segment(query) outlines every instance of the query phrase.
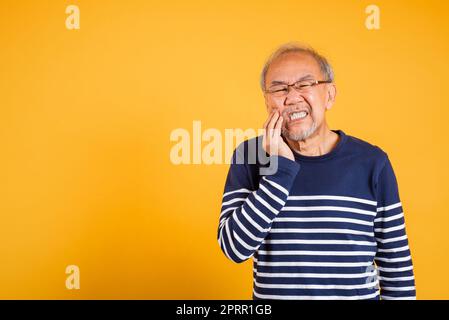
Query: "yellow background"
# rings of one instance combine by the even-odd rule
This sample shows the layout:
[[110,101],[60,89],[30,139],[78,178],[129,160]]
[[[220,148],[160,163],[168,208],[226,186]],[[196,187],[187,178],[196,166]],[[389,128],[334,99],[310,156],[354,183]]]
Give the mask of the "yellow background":
[[[447,1],[374,1],[381,9],[381,30],[371,32],[365,28],[365,9],[372,1],[267,1],[49,1],[11,1],[0,3],[0,215],[0,298],[250,299],[252,290],[252,263],[235,264],[226,259],[216,240],[220,203],[228,165],[172,165],[169,158],[171,130],[184,127],[191,132],[193,120],[201,120],[203,129],[259,128],[266,118],[263,99],[258,86],[259,72],[266,58],[276,46],[288,41],[297,40],[310,44],[329,58],[335,69],[338,92],[336,105],[327,114],[330,127],[378,145],[389,154],[398,178],[415,270],[418,299],[449,299],[449,278],[447,274],[449,239],[449,154],[448,149],[449,67],[449,6]],[[74,3],[80,7],[80,31],[65,28],[65,7]],[[72,263],[80,267],[81,290],[67,290],[65,268]]]

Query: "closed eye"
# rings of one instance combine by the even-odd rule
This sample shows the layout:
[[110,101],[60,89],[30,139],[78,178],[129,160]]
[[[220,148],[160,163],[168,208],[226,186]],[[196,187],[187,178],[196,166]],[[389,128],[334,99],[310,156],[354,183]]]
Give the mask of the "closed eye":
[[285,92],[287,91],[287,87],[278,88],[280,87],[276,88],[273,88],[269,91],[274,92]]

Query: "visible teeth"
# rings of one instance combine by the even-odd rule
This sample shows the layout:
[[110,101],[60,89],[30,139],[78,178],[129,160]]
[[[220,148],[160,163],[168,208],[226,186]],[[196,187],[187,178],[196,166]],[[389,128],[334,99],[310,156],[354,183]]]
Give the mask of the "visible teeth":
[[290,115],[291,120],[301,119],[307,116],[308,113],[306,111],[302,111],[300,112],[296,112]]

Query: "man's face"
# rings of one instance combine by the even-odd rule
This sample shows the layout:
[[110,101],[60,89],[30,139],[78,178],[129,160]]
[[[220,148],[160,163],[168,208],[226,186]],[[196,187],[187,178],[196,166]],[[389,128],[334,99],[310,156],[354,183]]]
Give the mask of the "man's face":
[[[325,123],[325,111],[331,107],[333,103],[335,95],[335,84],[319,84],[300,92],[292,87],[290,87],[288,93],[283,96],[279,96],[269,93],[264,94],[267,110],[269,113],[273,110],[278,110],[284,118],[282,132],[284,137],[294,141],[304,140],[310,136]],[[325,80],[317,61],[311,55],[304,53],[288,53],[282,55],[272,62],[265,77],[265,86],[266,90],[275,89],[284,84],[292,84],[300,80]],[[305,114],[298,114],[298,111],[304,111],[308,114],[303,118],[298,117],[298,115],[302,116]]]

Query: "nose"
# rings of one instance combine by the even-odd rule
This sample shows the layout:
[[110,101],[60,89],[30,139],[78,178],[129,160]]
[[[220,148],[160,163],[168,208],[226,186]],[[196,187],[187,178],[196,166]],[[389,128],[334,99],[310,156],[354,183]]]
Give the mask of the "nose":
[[297,104],[304,101],[304,99],[301,93],[296,90],[295,88],[291,87],[290,86],[289,91],[285,98],[285,105],[292,105]]

